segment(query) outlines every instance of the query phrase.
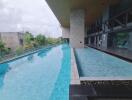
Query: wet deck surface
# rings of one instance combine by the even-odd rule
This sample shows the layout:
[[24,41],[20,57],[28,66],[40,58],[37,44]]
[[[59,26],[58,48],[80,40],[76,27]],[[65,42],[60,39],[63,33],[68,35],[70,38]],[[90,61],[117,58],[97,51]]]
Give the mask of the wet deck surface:
[[[112,55],[120,58],[127,61],[132,62],[132,51],[131,50],[123,49],[118,49],[108,48],[108,49],[96,47],[94,46],[88,46],[91,47],[104,52]],[[86,45],[86,47],[87,47],[87,46]]]

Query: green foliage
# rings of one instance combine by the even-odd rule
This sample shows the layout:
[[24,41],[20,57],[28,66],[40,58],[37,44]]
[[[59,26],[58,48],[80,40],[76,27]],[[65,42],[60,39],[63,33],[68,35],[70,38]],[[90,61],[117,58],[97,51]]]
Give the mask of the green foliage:
[[127,40],[128,36],[128,33],[117,33],[116,38],[116,42],[117,46],[122,46],[126,44],[124,43],[126,43],[128,39]]
[[29,49],[34,48],[34,43],[30,42],[32,43],[26,44],[28,43],[24,44],[24,50],[28,50]]
[[16,54],[19,55],[23,53],[24,49],[21,45],[20,47],[17,47],[16,50]]
[[57,44],[62,43],[61,39],[59,38],[47,38],[47,44]]
[[46,43],[46,37],[43,35],[40,34],[36,36],[35,40],[38,45],[45,45]]
[[0,40],[0,57],[4,56],[5,55],[10,53],[11,49],[4,46],[6,45]]
[[24,35],[24,43],[29,44],[33,41],[34,41],[34,38],[32,34],[28,32],[27,31]]
[[61,38],[46,38],[45,36],[40,34],[35,37],[30,33],[28,32],[26,32],[24,36],[24,47],[25,49],[29,49],[35,47],[37,47],[50,44],[57,44],[62,43]]
[[5,47],[3,42],[0,40],[0,51],[2,51],[4,47]]
[[24,49],[30,49],[36,46],[37,45],[34,40],[34,37],[31,33],[27,32],[24,34]]
[[6,54],[9,54],[11,52],[11,48],[6,48],[5,46],[5,50],[4,48]]
[[[31,34],[32,33],[27,32],[24,34],[23,43],[24,41],[24,45],[16,48],[15,53],[17,55],[19,55],[25,52],[25,51],[29,51],[33,49],[41,47],[47,45],[51,45],[58,44],[62,43],[62,39],[60,38],[47,38],[43,35],[40,34],[35,37]],[[5,55],[10,53],[11,51],[11,49],[10,48],[6,48],[4,43],[0,40],[0,59]]]

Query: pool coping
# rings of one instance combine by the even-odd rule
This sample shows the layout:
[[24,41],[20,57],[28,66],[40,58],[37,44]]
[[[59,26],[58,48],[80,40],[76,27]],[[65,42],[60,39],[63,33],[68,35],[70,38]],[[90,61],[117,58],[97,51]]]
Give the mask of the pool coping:
[[52,45],[54,46],[50,46],[39,49],[31,52],[25,53],[19,56],[16,56],[12,58],[10,58],[6,60],[0,62],[0,64],[8,63],[15,60],[19,59],[32,54],[39,52],[41,50],[51,48],[56,46],[58,45]]
[[78,70],[76,61],[75,57],[74,50],[75,49],[71,48],[71,85],[79,84],[78,85],[80,84],[80,79]]
[[132,77],[80,77],[80,81],[132,81]]

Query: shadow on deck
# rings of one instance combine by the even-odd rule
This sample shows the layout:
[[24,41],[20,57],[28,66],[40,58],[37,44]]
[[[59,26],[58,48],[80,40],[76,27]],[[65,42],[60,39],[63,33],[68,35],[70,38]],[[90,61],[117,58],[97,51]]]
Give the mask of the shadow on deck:
[[77,85],[71,85],[70,88],[70,100],[132,100],[132,87],[130,86],[131,87],[127,86],[102,86],[98,87],[100,86],[95,87],[97,86],[93,86]]

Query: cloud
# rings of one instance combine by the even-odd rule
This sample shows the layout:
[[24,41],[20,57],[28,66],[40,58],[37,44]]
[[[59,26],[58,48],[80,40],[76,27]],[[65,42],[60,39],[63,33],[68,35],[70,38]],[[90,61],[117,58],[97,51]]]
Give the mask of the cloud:
[[0,31],[19,31],[23,31],[23,30],[32,32],[35,36],[36,35],[40,33],[44,34],[48,36],[52,36],[57,37],[61,36],[61,32],[60,25],[59,23],[50,9],[46,3],[45,0],[3,0],[1,1],[0,2]]

